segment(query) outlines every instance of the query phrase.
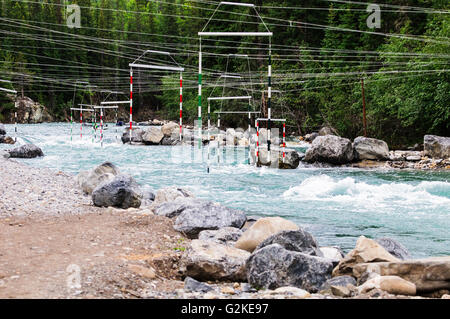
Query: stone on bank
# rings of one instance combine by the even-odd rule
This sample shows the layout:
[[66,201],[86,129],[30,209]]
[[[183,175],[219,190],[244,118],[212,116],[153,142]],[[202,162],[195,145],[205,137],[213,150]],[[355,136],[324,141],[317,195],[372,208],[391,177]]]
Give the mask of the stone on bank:
[[8,151],[11,158],[33,158],[45,156],[41,149],[37,146],[33,144],[26,144],[19,147],[12,149]]
[[247,261],[246,265],[248,282],[255,288],[275,289],[280,287],[291,286],[304,289],[310,292],[317,292],[322,285],[330,278],[333,267],[332,263],[327,259],[294,251],[290,251],[277,244],[272,244],[254,252]]
[[92,199],[95,206],[104,207],[119,207],[125,209],[132,207],[135,208],[140,208],[143,196],[142,192],[139,187],[139,186],[132,177],[124,175],[118,175],[111,181],[103,183],[96,187],[92,193]]

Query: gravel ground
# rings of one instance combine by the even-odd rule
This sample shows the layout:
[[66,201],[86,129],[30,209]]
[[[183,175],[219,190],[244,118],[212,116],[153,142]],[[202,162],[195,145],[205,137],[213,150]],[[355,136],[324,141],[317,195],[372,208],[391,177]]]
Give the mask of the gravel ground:
[[10,160],[0,159],[0,298],[132,298],[141,296],[141,291],[151,291],[163,294],[183,287],[177,264],[183,248],[189,241],[173,230],[172,221],[166,218],[153,215],[147,211],[134,209],[124,210],[94,207],[89,196],[85,196],[77,187],[72,176],[47,169],[38,169]]

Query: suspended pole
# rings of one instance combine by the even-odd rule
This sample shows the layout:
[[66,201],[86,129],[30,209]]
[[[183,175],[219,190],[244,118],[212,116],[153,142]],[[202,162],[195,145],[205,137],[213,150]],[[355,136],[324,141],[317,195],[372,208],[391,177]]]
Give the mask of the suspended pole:
[[80,104],[80,108],[70,108],[71,111],[80,111],[80,139],[82,139],[82,135],[83,131],[82,132],[83,120],[83,111],[88,112],[95,112],[95,110],[93,109],[83,109],[83,106],[87,106],[88,105]]
[[[114,108],[115,110],[115,123],[116,121],[115,130],[115,137],[117,144],[119,139],[118,136],[118,130],[117,126],[118,120],[118,105],[121,104],[130,104],[130,101],[104,101],[100,103],[101,105],[104,109],[108,108]],[[112,93],[125,94],[122,92],[110,92]],[[111,106],[112,104],[112,107],[107,107],[110,106]]]
[[[201,115],[202,111],[202,52],[201,43],[202,37],[231,37],[235,36],[244,37],[252,36],[257,37],[269,37],[269,96],[271,96],[271,76],[272,72],[271,65],[271,40],[270,40],[273,35],[269,30],[261,17],[256,9],[254,4],[247,3],[225,2],[220,2],[211,16],[203,28],[201,32],[198,32],[199,40],[199,59],[198,100],[198,107],[199,137],[199,149],[201,146],[201,139],[202,119]],[[221,5],[238,6],[252,8],[263,24],[267,31],[268,32],[205,32],[206,27],[207,27]],[[271,116],[270,113],[270,105],[269,108],[269,120]],[[269,154],[270,152],[270,143],[268,146]],[[268,124],[270,127],[270,119]],[[220,125],[220,119],[219,121],[219,127]]]
[[182,140],[182,118],[183,100],[183,79],[181,71],[180,74],[180,116],[179,123],[180,129],[179,133],[180,143]]
[[[285,138],[285,125],[286,119],[261,118],[257,118],[259,119],[256,119],[257,135],[257,139],[256,146],[257,150],[256,155],[256,161],[255,165],[257,166],[258,165],[259,155],[259,145],[260,147],[259,138],[259,123],[260,121],[283,122],[283,141],[282,145],[283,151],[283,164],[285,160],[286,147]],[[268,151],[268,157],[271,162],[271,153],[272,152]],[[269,138],[267,142],[268,144],[269,142]],[[269,130],[268,132],[268,137],[269,135]]]
[[133,69],[130,65],[130,102],[129,100],[130,108],[130,115],[129,130],[130,146],[132,143],[132,119],[133,101]]
[[[130,145],[132,142],[132,118],[133,96],[133,68],[151,69],[156,70],[176,71],[181,73],[184,72],[184,68],[181,67],[172,56],[170,52],[150,50],[147,50],[137,58],[134,62],[129,64],[130,70],[130,102],[129,100],[130,106]],[[156,64],[147,64],[137,63],[143,56],[148,53],[159,55],[164,55],[170,57],[177,66],[162,65]],[[180,108],[182,107],[181,103],[181,96],[180,99]],[[182,84],[182,77],[181,79],[180,84]],[[180,95],[182,92],[180,88]]]

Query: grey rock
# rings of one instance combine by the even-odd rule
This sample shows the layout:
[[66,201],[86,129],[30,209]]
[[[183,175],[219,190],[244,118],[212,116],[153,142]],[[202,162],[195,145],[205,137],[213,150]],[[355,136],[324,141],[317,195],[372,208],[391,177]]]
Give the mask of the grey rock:
[[7,133],[6,134],[6,129],[4,125],[0,123],[0,135],[6,135]]
[[168,122],[170,123],[165,124],[161,127],[161,131],[165,138],[166,137],[170,137],[174,135],[178,135],[180,127],[178,123],[172,122]]
[[143,195],[138,185],[132,177],[124,175],[118,175],[111,181],[103,183],[96,187],[92,193],[92,199],[95,206],[104,207],[119,207],[125,209],[132,207],[136,208],[140,207]]
[[206,293],[210,291],[214,290],[211,286],[205,283],[200,282],[188,276],[188,277],[185,278],[184,283],[184,289],[189,292],[201,292]]
[[408,251],[403,245],[396,241],[390,238],[382,238],[376,239],[374,240],[389,252],[389,253],[398,258],[401,260],[406,260],[410,258],[410,255]]
[[84,193],[88,194],[92,194],[92,191],[99,185],[106,182],[111,181],[117,176],[120,172],[117,166],[110,162],[105,162],[100,165],[90,170],[86,171],[81,171],[75,178],[79,186],[80,186]]
[[362,160],[385,160],[389,159],[389,148],[386,142],[376,139],[363,137],[359,136],[354,141],[353,146],[355,153],[355,159]]
[[210,241],[193,240],[183,255],[181,263],[186,275],[199,280],[220,280],[241,281],[245,281],[246,278],[245,263],[251,253],[233,247],[215,243]]
[[[286,150],[281,149],[281,157],[279,165],[279,168],[284,169],[295,169],[298,167],[301,160],[300,154],[296,151],[292,149],[284,149]],[[285,157],[283,161],[282,154],[283,156],[283,150],[285,153]]]
[[328,280],[320,287],[320,291],[325,290],[327,290],[331,288],[331,286],[340,287],[345,287],[348,285],[356,286],[357,283],[355,278],[351,276],[345,275],[343,276],[339,276],[332,278]]
[[315,132],[308,134],[306,134],[304,138],[306,142],[310,142],[315,141],[313,140],[319,136],[319,133]]
[[177,218],[174,224],[174,229],[184,234],[190,238],[196,238],[201,231],[206,230],[216,230],[225,227],[232,227],[241,228],[244,224],[246,220],[246,216],[243,212],[231,209],[212,202],[205,203],[207,204],[196,207],[191,207],[184,210]]
[[33,158],[45,156],[41,149],[37,146],[33,144],[26,144],[8,151],[11,158]]
[[432,135],[424,135],[424,155],[434,158],[443,159],[450,158],[450,137],[443,137]]
[[159,145],[163,139],[165,135],[161,132],[161,128],[157,127],[149,127],[146,131],[142,136],[142,140],[144,144],[149,145]]
[[[135,143],[143,143],[143,138],[144,130],[143,130],[140,128],[133,128],[132,131],[132,142]],[[125,128],[124,132],[121,138],[121,139],[124,144],[130,142],[129,126],[128,128]]]
[[182,213],[185,209],[199,206],[206,205],[207,202],[198,199],[193,197],[177,197],[175,200],[163,203],[156,207],[154,211],[156,215],[164,216],[170,218],[176,217]]
[[172,146],[179,145],[181,142],[179,138],[179,136],[175,137],[170,137],[164,136],[162,140],[161,141],[161,145],[168,146]]
[[159,205],[166,202],[170,202],[173,201],[179,197],[195,197],[193,193],[186,189],[178,187],[170,186],[158,190],[156,193],[154,201],[154,206]]
[[288,251],[278,244],[274,244],[255,251],[246,262],[247,276],[248,281],[253,287],[258,288],[275,289],[280,287],[291,286],[304,289],[310,292],[317,292],[322,285],[330,278],[333,267],[331,262],[326,259],[294,251]]
[[239,239],[243,232],[239,229],[234,227],[225,227],[218,230],[205,230],[200,232],[198,238],[205,241],[212,241],[221,244],[228,245],[232,245]]
[[317,242],[313,236],[308,232],[301,228],[299,230],[293,231],[283,231],[271,236],[259,244],[256,249],[257,250],[270,245],[274,244],[278,244],[287,250],[299,252],[310,255],[315,256],[324,257],[318,246]]
[[356,286],[360,286],[364,284],[366,282],[370,280],[379,276],[381,276],[380,275],[374,272],[366,271],[357,279],[357,283]]
[[318,162],[323,162],[333,164],[346,164],[352,161],[354,156],[352,142],[348,139],[339,137],[332,135],[318,136],[312,143],[311,147],[307,150],[305,156],[304,161],[311,163]]

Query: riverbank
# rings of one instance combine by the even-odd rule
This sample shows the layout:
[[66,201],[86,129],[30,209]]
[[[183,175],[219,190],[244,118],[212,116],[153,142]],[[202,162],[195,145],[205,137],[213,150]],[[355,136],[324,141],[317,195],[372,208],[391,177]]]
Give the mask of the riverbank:
[[[155,206],[126,209],[104,208],[94,207],[89,196],[84,195],[71,175],[48,169],[38,169],[10,160],[0,159],[1,192],[0,209],[0,231],[8,240],[0,242],[1,261],[0,268],[0,297],[7,298],[214,298],[341,298],[338,293],[309,292],[298,288],[287,288],[254,290],[248,283],[241,281],[208,280],[205,284],[208,288],[203,290],[195,280],[184,282],[185,252],[190,249],[193,241],[174,229],[174,220],[154,214]],[[376,289],[350,296],[354,298],[407,298]],[[77,270],[79,270],[80,286],[76,286]],[[414,296],[409,298],[422,298]]]

